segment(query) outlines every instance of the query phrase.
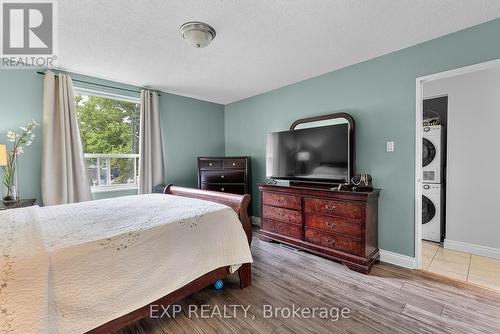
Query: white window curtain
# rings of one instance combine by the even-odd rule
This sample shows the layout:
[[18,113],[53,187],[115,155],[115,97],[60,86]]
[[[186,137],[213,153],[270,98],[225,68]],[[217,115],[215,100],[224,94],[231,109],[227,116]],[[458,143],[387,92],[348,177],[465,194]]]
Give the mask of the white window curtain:
[[141,90],[141,96],[140,119],[139,172],[139,194],[147,194],[152,192],[154,186],[163,183],[164,177],[163,155],[161,129],[158,101],[158,93],[153,91],[145,90]]
[[78,124],[72,80],[68,75],[62,74],[56,75],[49,70],[45,75],[44,82],[43,113],[43,143],[41,177],[41,184],[42,198],[44,205],[54,205],[92,200],[92,196],[87,176],[79,128]]

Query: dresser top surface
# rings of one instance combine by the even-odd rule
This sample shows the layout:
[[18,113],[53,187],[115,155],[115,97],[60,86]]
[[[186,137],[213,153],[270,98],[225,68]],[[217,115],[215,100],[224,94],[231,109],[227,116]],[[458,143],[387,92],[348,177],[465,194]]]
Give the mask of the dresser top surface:
[[215,159],[246,159],[251,157],[249,156],[204,156],[202,157],[198,157],[198,159],[208,159],[212,160]]
[[343,190],[332,190],[325,186],[320,186],[290,185],[292,186],[273,184],[258,184],[260,190],[275,191],[285,193],[304,194],[308,195],[315,194],[319,194],[325,196],[351,196],[363,198],[374,198],[379,197],[380,189],[366,190],[356,190],[354,191],[349,189]]

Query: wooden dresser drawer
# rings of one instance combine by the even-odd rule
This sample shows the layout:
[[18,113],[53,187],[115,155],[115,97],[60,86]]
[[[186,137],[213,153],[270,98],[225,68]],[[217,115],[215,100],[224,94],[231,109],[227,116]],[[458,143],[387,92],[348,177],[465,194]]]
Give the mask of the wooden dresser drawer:
[[363,243],[358,239],[327,233],[317,229],[305,228],[305,241],[315,244],[320,245],[324,247],[333,249],[361,256],[363,255]]
[[222,160],[218,159],[200,159],[199,162],[199,167],[201,170],[212,169],[222,169],[223,165],[223,164]]
[[301,225],[302,223],[302,219],[301,212],[294,210],[263,205],[262,210],[262,214],[263,218],[271,219],[281,221],[288,222]]
[[302,239],[302,227],[297,225],[282,222],[278,222],[264,219],[262,221],[262,228],[267,231],[276,233],[282,235],[298,239]]
[[228,158],[223,161],[223,168],[226,169],[245,169],[246,167],[246,159],[232,158]]
[[200,186],[201,189],[216,191],[223,192],[238,194],[245,194],[245,187],[243,184],[239,185],[233,184],[223,185],[219,184],[203,183]]
[[218,171],[206,170],[202,170],[200,173],[201,182],[206,183],[245,183],[245,172],[236,170],[225,170],[227,171],[222,170]]
[[301,208],[301,201],[300,197],[295,196],[291,195],[286,195],[277,193],[262,192],[262,203],[267,205],[286,208],[300,210]]
[[305,223],[306,227],[320,229],[326,232],[331,233],[339,234],[358,238],[362,238],[362,234],[363,226],[359,220],[347,219],[339,217],[333,216],[329,216],[313,214],[305,214]]
[[333,215],[350,218],[362,218],[362,205],[358,203],[347,202],[331,200],[314,198],[306,198],[304,201],[305,208],[305,212],[310,213],[318,213],[322,214]]

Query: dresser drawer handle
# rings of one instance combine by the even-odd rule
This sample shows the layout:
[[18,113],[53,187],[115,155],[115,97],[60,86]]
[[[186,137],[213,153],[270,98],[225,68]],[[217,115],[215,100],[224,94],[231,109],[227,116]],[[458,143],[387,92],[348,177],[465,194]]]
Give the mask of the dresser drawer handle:
[[225,190],[225,188],[222,187],[221,190],[223,193]]
[[209,165],[211,168],[213,165],[213,163],[210,162]]
[[334,228],[336,225],[336,223],[332,222],[326,222],[326,225],[331,228]]
[[279,217],[283,217],[284,216],[284,212],[280,211],[277,213]]
[[220,179],[224,179],[224,175],[219,176],[222,178]]
[[325,208],[330,211],[336,211],[336,206],[332,205],[327,205],[329,204],[325,205]]
[[236,166],[236,163],[233,162],[232,165],[233,167]]
[[278,232],[281,233],[284,231],[285,231],[285,227],[281,225],[277,225],[276,227]]
[[329,243],[327,244],[333,245],[337,242],[333,239],[329,239],[327,242]]

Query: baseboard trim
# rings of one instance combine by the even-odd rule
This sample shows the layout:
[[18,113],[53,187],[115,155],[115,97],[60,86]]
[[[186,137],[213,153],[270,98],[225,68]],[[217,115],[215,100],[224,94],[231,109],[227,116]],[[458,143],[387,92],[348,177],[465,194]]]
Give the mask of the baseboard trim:
[[385,250],[380,250],[380,261],[383,262],[392,264],[398,266],[410,269],[415,269],[415,264],[416,262],[414,257],[412,257],[389,251]]
[[500,259],[500,249],[484,246],[473,244],[456,241],[447,239],[444,239],[444,248],[461,252],[463,252],[480,256],[490,257],[491,258]]
[[252,216],[250,218],[252,225],[255,225],[260,227],[261,225],[261,219],[260,217]]

